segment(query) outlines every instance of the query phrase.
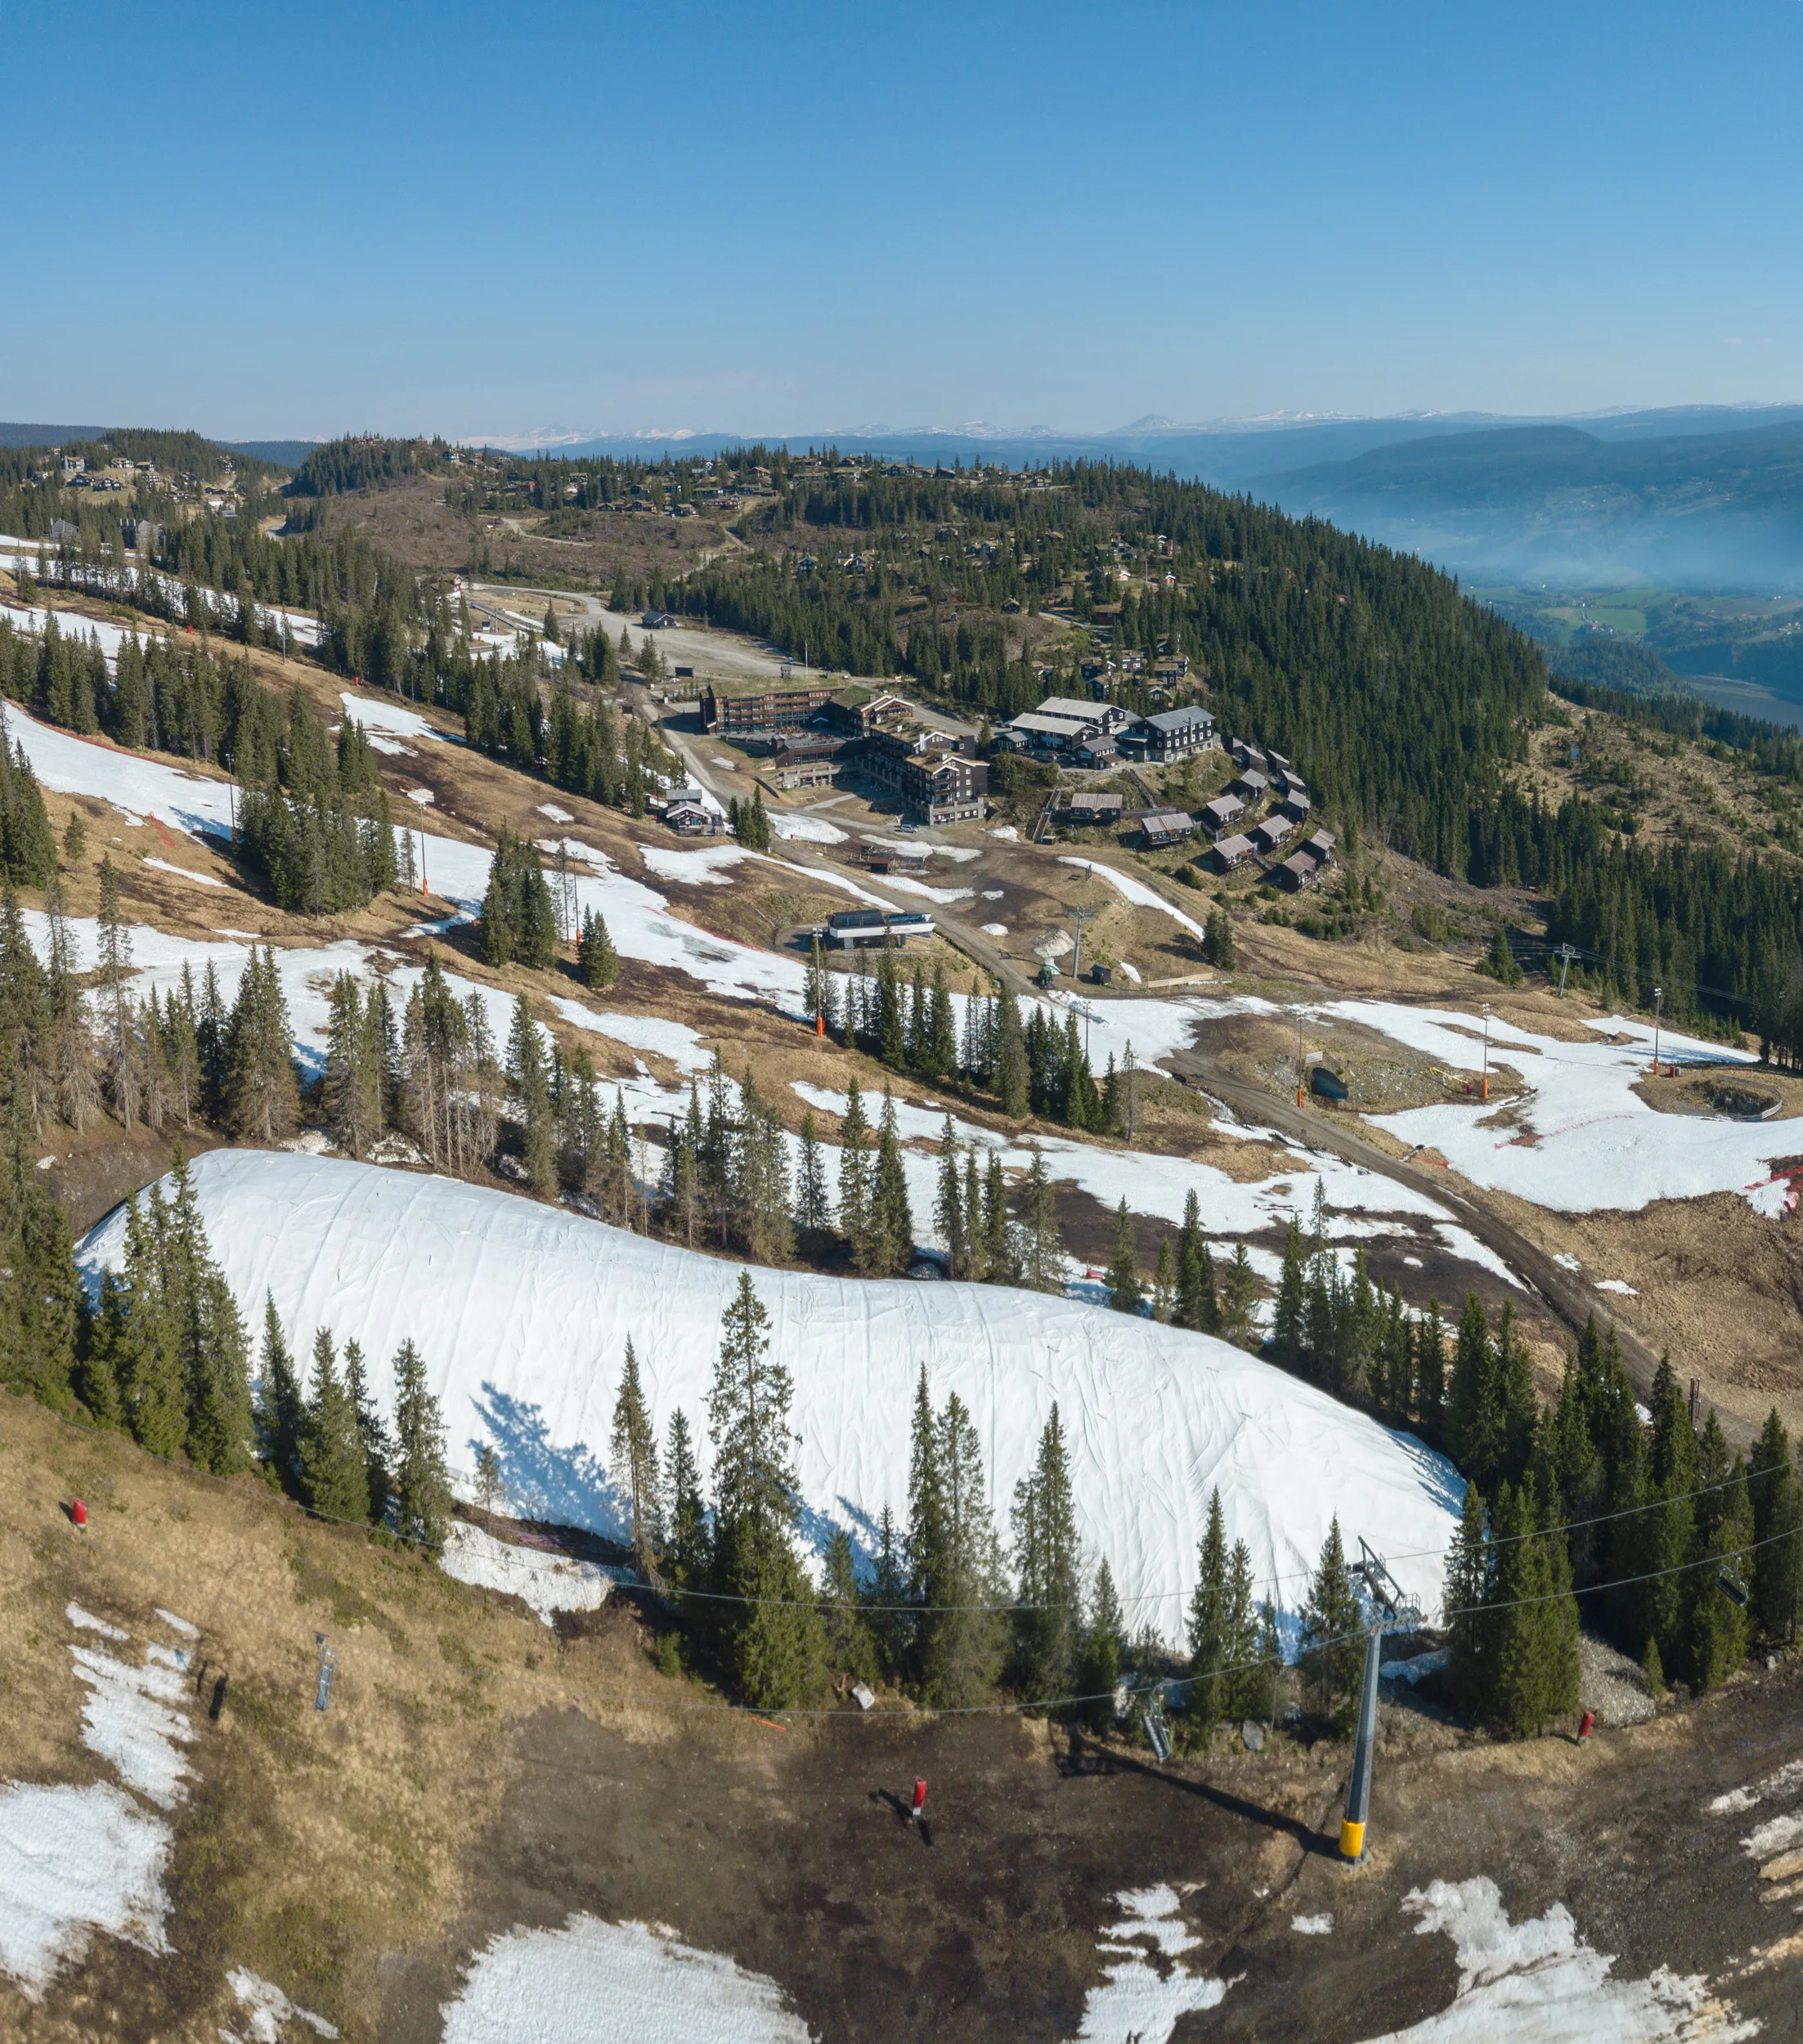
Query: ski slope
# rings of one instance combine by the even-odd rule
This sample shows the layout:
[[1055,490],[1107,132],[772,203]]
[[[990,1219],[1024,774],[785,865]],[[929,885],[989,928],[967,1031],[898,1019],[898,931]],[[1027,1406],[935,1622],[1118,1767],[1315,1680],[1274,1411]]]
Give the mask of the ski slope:
[[[906,1507],[910,1405],[922,1363],[938,1402],[957,1391],[987,1446],[993,1496],[1010,1499],[1055,1401],[1066,1427],[1083,1541],[1115,1569],[1129,1621],[1179,1637],[1211,1487],[1220,1486],[1229,1535],[1247,1540],[1258,1581],[1294,1611],[1333,1515],[1387,1554],[1406,1589],[1434,1607],[1462,1486],[1448,1463],[1244,1352],[1212,1339],[1069,1300],[963,1283],[863,1282],[755,1268],[752,1280],[771,1317],[773,1347],[792,1374],[805,1539],[817,1550],[837,1522],[868,1557],[882,1506]],[[742,1266],[624,1232],[514,1196],[448,1180],[291,1154],[218,1150],[195,1160],[195,1193],[213,1248],[250,1325],[271,1295],[298,1354],[322,1325],[361,1342],[392,1409],[389,1360],[403,1339],[416,1341],[444,1405],[452,1464],[467,1482],[479,1443],[494,1445],[514,1511],[617,1535],[624,1530],[621,1497],[604,1459],[626,1340],[633,1337],[659,1434],[679,1405],[706,1452],[706,1404],[723,1312]],[[123,1254],[123,1215],[116,1212],[86,1239],[78,1253],[90,1283]]]

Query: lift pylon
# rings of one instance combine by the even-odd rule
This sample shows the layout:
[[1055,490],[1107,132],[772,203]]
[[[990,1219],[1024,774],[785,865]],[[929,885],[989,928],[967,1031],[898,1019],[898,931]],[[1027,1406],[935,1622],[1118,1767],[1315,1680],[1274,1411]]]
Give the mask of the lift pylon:
[[1381,1558],[1360,1538],[1361,1559],[1350,1571],[1362,1579],[1369,1596],[1366,1650],[1353,1762],[1339,1840],[1342,1858],[1355,1863],[1364,1857],[1369,1810],[1383,1638],[1387,1633],[1416,1629],[1423,1620],[1419,1606],[1406,1598]]

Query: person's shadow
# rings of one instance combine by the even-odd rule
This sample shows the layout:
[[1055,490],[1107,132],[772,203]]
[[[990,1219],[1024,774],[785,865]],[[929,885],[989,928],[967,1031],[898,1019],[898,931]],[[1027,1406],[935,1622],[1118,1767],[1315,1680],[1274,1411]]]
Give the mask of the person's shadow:
[[930,1848],[933,1843],[930,1821],[923,1816],[917,1821],[913,1818],[909,1804],[893,1792],[886,1789],[872,1792],[871,1799],[873,1803],[886,1805],[893,1810],[899,1822],[904,1826],[910,1826],[917,1830],[924,1845]]

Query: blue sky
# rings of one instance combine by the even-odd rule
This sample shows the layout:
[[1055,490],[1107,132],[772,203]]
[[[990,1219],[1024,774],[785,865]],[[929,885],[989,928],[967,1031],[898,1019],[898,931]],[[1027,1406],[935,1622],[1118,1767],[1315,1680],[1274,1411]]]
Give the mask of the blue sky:
[[1567,411],[1617,405],[1803,399],[1802,4],[1599,6],[149,6],[10,8],[0,186],[8,195],[0,417],[193,425],[227,437],[432,429],[462,435],[686,428],[773,432],[987,420],[1098,430],[1152,411],[1186,421],[1288,410]]

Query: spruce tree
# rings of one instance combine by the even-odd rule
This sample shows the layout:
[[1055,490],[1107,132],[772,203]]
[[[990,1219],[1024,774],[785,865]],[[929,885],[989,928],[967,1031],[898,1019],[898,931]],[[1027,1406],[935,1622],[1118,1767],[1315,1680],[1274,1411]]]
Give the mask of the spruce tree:
[[1191,1679],[1186,1713],[1193,1738],[1204,1748],[1212,1738],[1222,1709],[1222,1670],[1227,1661],[1227,1550],[1219,1490],[1211,1490],[1206,1526],[1199,1549],[1197,1582],[1191,1599],[1188,1616],[1189,1670]]
[[715,1592],[737,1601],[723,1613],[721,1654],[729,1677],[749,1701],[769,1708],[788,1704],[817,1688],[823,1671],[824,1638],[792,1541],[800,1504],[792,1463],[794,1438],[787,1423],[793,1385],[785,1365],[770,1356],[767,1314],[745,1271],[723,1317],[722,1337],[709,1404],[710,1434],[715,1450],[715,1550],[712,1580]]
[[827,1665],[852,1681],[872,1684],[880,1678],[880,1657],[872,1630],[861,1608],[862,1600],[851,1541],[844,1527],[835,1525],[829,1536],[823,1567],[823,1586],[820,1611]]
[[1280,1280],[1274,1308],[1273,1330],[1274,1347],[1280,1359],[1293,1364],[1302,1360],[1305,1337],[1305,1285],[1302,1232],[1298,1217],[1292,1213],[1287,1230]]
[[[998,1679],[1007,1646],[1007,1620],[998,1608],[1007,1595],[999,1549],[988,1501],[980,1440],[969,1410],[953,1392],[936,1419],[926,1408],[933,1481],[936,1487],[937,1536],[925,1553],[916,1543],[917,1513],[912,1483],[909,1547],[917,1594],[923,1605],[916,1650],[922,1701],[939,1707],[962,1707],[985,1701]],[[919,1463],[921,1411],[917,1405],[915,1464]]]
[[811,1232],[823,1232],[832,1226],[832,1211],[826,1181],[824,1162],[812,1109],[804,1113],[800,1138],[801,1156],[796,1180],[796,1225]]
[[380,1060],[370,1040],[367,1015],[356,982],[348,971],[339,974],[330,996],[324,1096],[325,1118],[334,1142],[358,1159],[379,1136],[383,1124]]
[[1138,1315],[1145,1301],[1138,1271],[1136,1230],[1132,1216],[1124,1195],[1119,1204],[1114,1222],[1113,1253],[1106,1278],[1110,1290],[1110,1303],[1115,1311]]
[[1105,1731],[1115,1721],[1115,1697],[1122,1678],[1126,1645],[1124,1623],[1112,1573],[1106,1557],[1098,1562],[1090,1593],[1083,1629],[1083,1653],[1078,1679],[1079,1692],[1088,1701],[1083,1713],[1092,1727]]
[[1237,1243],[1222,1285],[1218,1316],[1218,1330],[1222,1338],[1238,1346],[1255,1350],[1259,1344],[1254,1313],[1256,1301],[1255,1277],[1243,1241]]
[[639,1568],[649,1580],[655,1580],[657,1554],[663,1544],[656,1438],[644,1396],[634,1346],[629,1335],[626,1343],[621,1386],[613,1411],[609,1455],[611,1476],[626,1505],[627,1537]]
[[272,1145],[291,1133],[298,1118],[298,1103],[292,1052],[293,1030],[271,946],[265,946],[261,953],[253,947],[227,1024],[225,1045],[225,1113],[229,1128],[236,1137]]
[[1055,1402],[1042,1433],[1033,1471],[1015,1486],[1012,1520],[1016,1592],[1020,1607],[1016,1618],[1016,1664],[1018,1688],[1029,1701],[1070,1693],[1076,1679],[1082,1640],[1082,1576],[1071,1477],[1058,1407]]
[[1444,1339],[1437,1299],[1431,1298],[1428,1314],[1412,1330],[1416,1414],[1422,1434],[1430,1444],[1437,1445],[1445,1435],[1446,1422]]
[[524,1165],[531,1189],[542,1195],[554,1194],[557,1187],[557,1155],[549,1076],[542,1042],[524,992],[519,993],[514,1004],[508,1050],[509,1080],[521,1130]]
[[1222,1706],[1227,1718],[1239,1719],[1260,1715],[1266,1684],[1258,1661],[1260,1647],[1260,1615],[1255,1601],[1249,1549],[1243,1540],[1236,1540],[1229,1555],[1223,1602],[1223,1629],[1227,1670],[1222,1684]]
[[302,1453],[303,1492],[306,1504],[321,1516],[340,1522],[361,1522],[368,1517],[369,1499],[366,1460],[354,1402],[337,1369],[333,1342],[329,1330],[322,1327],[316,1334],[312,1383],[307,1400]]
[[687,1415],[679,1408],[671,1415],[665,1450],[662,1508],[666,1535],[664,1573],[675,1587],[697,1586],[706,1582],[711,1565],[711,1534]]
[[386,1522],[390,1497],[392,1446],[369,1383],[366,1362],[359,1343],[353,1338],[347,1341],[343,1358],[346,1390],[351,1402],[364,1457],[370,1518],[379,1526]]
[[1505,1468],[1508,1448],[1506,1419],[1497,1364],[1482,1301],[1473,1293],[1467,1295],[1459,1327],[1448,1418],[1449,1446],[1454,1459],[1469,1478],[1487,1490],[1495,1486]]
[[1467,1483],[1462,1504],[1460,1522],[1447,1557],[1444,1594],[1445,1625],[1451,1656],[1448,1679],[1460,1710],[1475,1717],[1484,1714],[1491,1670],[1487,1607],[1492,1603],[1493,1554],[1489,1544],[1487,1513],[1482,1496],[1475,1483]]
[[997,1042],[994,1060],[993,1085],[1002,1113],[1015,1119],[1025,1118],[1029,1106],[1029,1074],[1025,1038],[1015,994],[1004,984],[998,984],[998,996]]
[[398,1350],[394,1362],[396,1397],[394,1494],[395,1531],[401,1539],[419,1545],[433,1560],[442,1552],[451,1515],[451,1491],[445,1461],[443,1424],[439,1401],[428,1387],[424,1362],[410,1339]]
[[1346,1562],[1337,1515],[1332,1519],[1302,1615],[1303,1660],[1314,1686],[1317,1706],[1322,1715],[1339,1723],[1349,1707],[1364,1656],[1361,1614]]
[[[1017,1277],[1005,1178],[1000,1151],[992,1147],[984,1170],[982,1210],[982,1249],[985,1278],[994,1283],[1009,1282]],[[1051,1206],[1050,1186],[1040,1160],[1029,1181],[1029,1204],[1037,1199],[1048,1210]],[[1029,1227],[1035,1243],[1039,1235],[1038,1226]],[[1056,1242],[1054,1216],[1052,1236]]]
[[868,1126],[854,1077],[848,1080],[846,1104],[841,1117],[838,1199],[840,1230],[850,1250],[854,1266],[861,1270],[868,1267],[872,1235],[871,1161],[868,1152]]
[[249,1466],[254,1444],[248,1340],[233,1296],[212,1255],[199,1213],[188,1159],[178,1143],[173,1155],[173,1195],[164,1241],[163,1287],[168,1323],[186,1384],[187,1455],[199,1465],[218,1475],[229,1475]]
[[1803,1596],[1803,1486],[1792,1461],[1788,1435],[1774,1408],[1769,1414],[1752,1455],[1748,1485],[1756,1544],[1752,1556],[1752,1608],[1760,1629],[1771,1640],[1787,1642],[1795,1638]]
[[[1036,1291],[1061,1294],[1065,1288],[1064,1257],[1058,1230],[1056,1202],[1043,1151],[1036,1142],[1029,1145],[1032,1161],[1024,1191],[1017,1253],[1007,1259],[1019,1282]],[[998,1195],[998,1204],[1005,1213],[1005,1202],[1000,1195],[1001,1171],[999,1155],[993,1151],[990,1168]]]
[[958,1145],[951,1115],[948,1111],[941,1134],[940,1167],[935,1205],[935,1226],[948,1255],[948,1275],[955,1280],[970,1276],[970,1253],[965,1231],[965,1206],[960,1172]]
[[298,1490],[301,1479],[300,1453],[305,1424],[305,1405],[294,1366],[280,1325],[271,1293],[266,1293],[266,1308],[255,1407],[258,1455],[285,1490]]
[[593,908],[585,911],[578,945],[577,975],[585,986],[599,991],[610,987],[617,977],[619,960],[600,912]]
[[899,1275],[908,1270],[914,1247],[913,1225],[892,1096],[886,1083],[872,1188],[869,1268],[876,1275]]

